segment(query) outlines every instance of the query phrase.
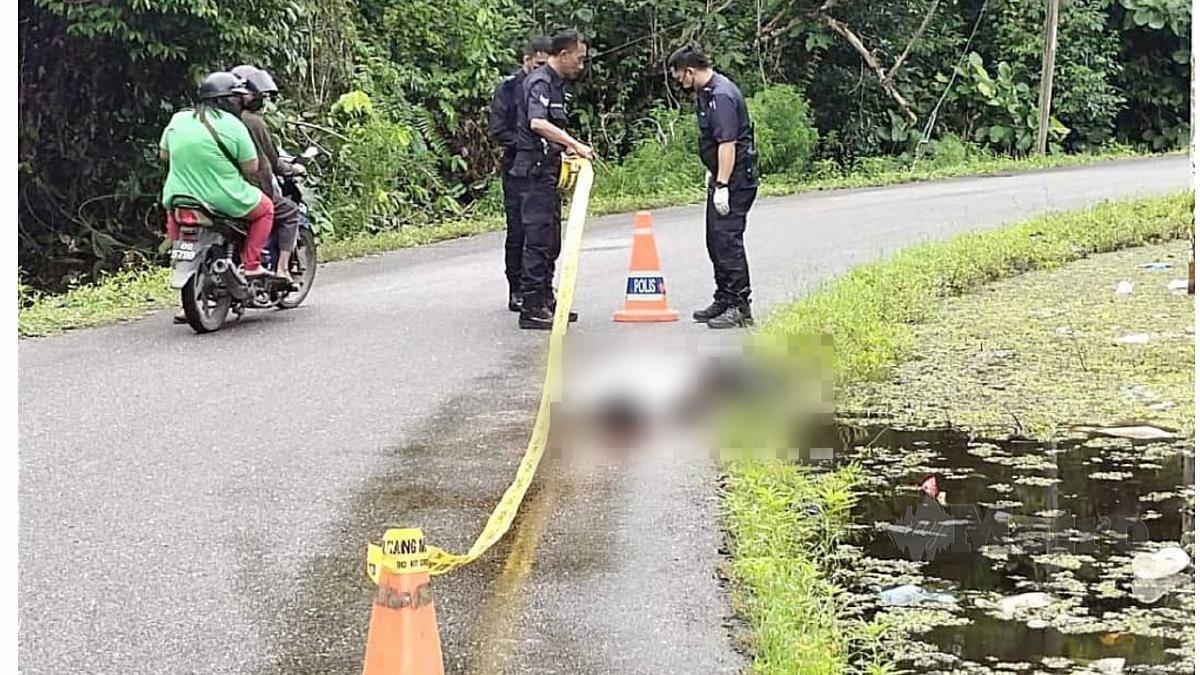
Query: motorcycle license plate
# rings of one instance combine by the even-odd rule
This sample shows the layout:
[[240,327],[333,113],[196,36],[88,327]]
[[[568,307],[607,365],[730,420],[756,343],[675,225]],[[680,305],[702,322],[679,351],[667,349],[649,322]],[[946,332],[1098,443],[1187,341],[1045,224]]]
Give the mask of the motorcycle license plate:
[[196,257],[195,243],[186,241],[176,241],[173,246],[170,256],[172,260],[179,261],[191,261]]

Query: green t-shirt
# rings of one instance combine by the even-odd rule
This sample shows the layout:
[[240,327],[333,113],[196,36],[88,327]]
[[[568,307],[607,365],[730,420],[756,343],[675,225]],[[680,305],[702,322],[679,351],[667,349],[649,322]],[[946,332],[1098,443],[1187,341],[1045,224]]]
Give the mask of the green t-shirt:
[[[166,207],[172,198],[179,195],[187,195],[200,200],[223,215],[238,218],[246,216],[260,203],[263,193],[244,178],[239,169],[223,154],[210,133],[192,110],[176,112],[163,132],[159,147],[169,152],[169,172],[162,191],[162,203]],[[206,117],[228,151],[241,163],[257,158],[257,152],[249,132],[240,119],[233,115],[208,107]]]

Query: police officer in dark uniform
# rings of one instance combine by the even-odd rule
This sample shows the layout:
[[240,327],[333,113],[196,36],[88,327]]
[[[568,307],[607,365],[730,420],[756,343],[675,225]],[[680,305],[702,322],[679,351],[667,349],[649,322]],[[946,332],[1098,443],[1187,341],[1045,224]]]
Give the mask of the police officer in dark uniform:
[[750,278],[743,240],[747,214],[756,197],[758,185],[757,155],[752,126],[742,92],[730,79],[712,69],[710,60],[698,47],[690,45],[677,50],[667,61],[672,75],[679,84],[696,92],[700,158],[710,175],[707,186],[706,241],[716,283],[714,302],[708,307],[693,314],[693,318],[717,330],[753,325],[750,309]]
[[524,329],[551,329],[555,304],[553,287],[554,267],[561,248],[561,199],[557,187],[561,166],[561,156],[564,151],[591,159],[591,148],[571,136],[566,130],[568,116],[565,101],[566,83],[582,74],[587,51],[586,40],[574,31],[566,31],[553,36],[547,63],[524,77],[515,155],[509,174],[518,180],[521,196],[520,214],[524,235],[521,284],[522,298],[519,326]]
[[520,289],[522,250],[525,243],[520,215],[520,205],[519,180],[510,174],[516,151],[518,116],[523,90],[523,82],[527,74],[546,63],[552,43],[548,37],[538,36],[529,40],[523,50],[522,67],[503,79],[494,92],[489,125],[489,137],[502,145],[502,181],[506,221],[505,258],[505,272],[509,287],[508,305],[509,311],[520,312],[521,298]]

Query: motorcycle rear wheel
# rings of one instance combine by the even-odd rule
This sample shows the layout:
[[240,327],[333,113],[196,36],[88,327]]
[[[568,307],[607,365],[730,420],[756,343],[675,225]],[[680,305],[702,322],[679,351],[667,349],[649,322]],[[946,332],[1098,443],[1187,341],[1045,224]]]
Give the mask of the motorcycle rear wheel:
[[181,291],[181,302],[188,323],[195,332],[201,334],[213,332],[220,329],[228,316],[233,298],[227,294],[218,295],[216,286],[205,272],[201,271],[191,277]]

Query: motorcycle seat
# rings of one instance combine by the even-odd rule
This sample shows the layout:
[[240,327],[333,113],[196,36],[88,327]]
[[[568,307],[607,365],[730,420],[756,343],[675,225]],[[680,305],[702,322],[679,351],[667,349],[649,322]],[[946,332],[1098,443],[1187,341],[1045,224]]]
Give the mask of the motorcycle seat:
[[170,207],[175,221],[181,225],[211,227],[219,223],[227,225],[244,234],[246,223],[243,219],[231,217],[220,213],[200,199],[187,195],[176,195],[170,201]]

